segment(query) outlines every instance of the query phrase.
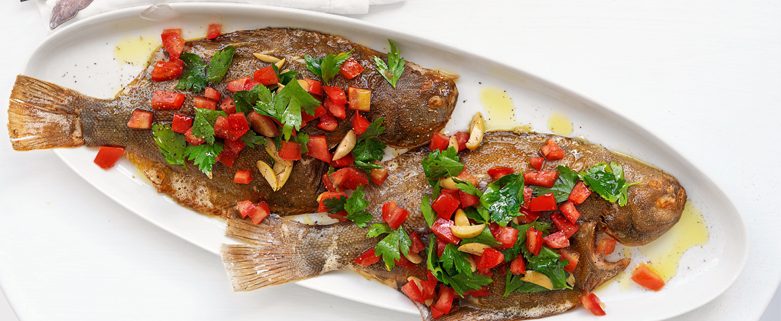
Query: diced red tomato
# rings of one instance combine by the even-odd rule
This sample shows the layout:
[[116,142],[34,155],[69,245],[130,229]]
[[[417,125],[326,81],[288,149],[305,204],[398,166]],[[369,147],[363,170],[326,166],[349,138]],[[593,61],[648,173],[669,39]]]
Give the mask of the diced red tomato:
[[562,215],[557,213],[551,215],[551,219],[553,223],[557,228],[559,230],[563,232],[567,238],[571,237],[573,235],[578,231],[579,227],[577,224],[572,223],[568,220]]
[[331,178],[334,186],[340,189],[354,190],[359,186],[363,186],[368,185],[369,181],[365,173],[354,168],[350,167],[346,167],[338,170],[331,174]]
[[254,80],[264,85],[268,86],[277,84],[279,80],[276,73],[271,65],[264,67],[255,71],[253,76]]
[[505,227],[499,227],[495,228],[496,232],[492,231],[494,238],[501,244],[499,249],[507,249],[512,248],[515,244],[518,238],[519,231],[512,227],[509,226]]
[[433,300],[438,282],[437,278],[429,271],[427,271],[427,275],[425,280],[421,280],[420,285],[421,285],[420,289],[422,294],[426,300],[432,299]]
[[587,186],[582,181],[578,181],[580,182],[576,183],[571,192],[568,199],[577,205],[582,204],[591,194],[591,192]]
[[353,116],[352,121],[352,126],[355,133],[358,136],[362,135],[366,130],[369,127],[370,123],[366,118],[362,116],[360,112],[356,112]]
[[131,116],[127,123],[127,128],[138,129],[148,129],[152,127],[153,117],[154,117],[152,112],[147,111],[139,109],[135,109],[131,114]]
[[184,134],[187,130],[191,128],[193,123],[193,119],[194,118],[178,114],[174,114],[172,122],[172,127],[171,127],[174,132]]
[[309,139],[307,143],[308,155],[319,160],[329,163],[332,157],[329,151],[327,143],[326,137],[321,135],[314,135],[309,137]]
[[[226,134],[224,138],[227,140],[239,140],[249,129],[249,125],[247,119],[243,113],[236,113],[228,115],[227,120],[227,130]],[[215,132],[217,132],[217,126],[215,122]]]
[[482,297],[486,297],[490,295],[490,291],[489,291],[488,287],[483,287],[477,290],[470,290],[465,292],[464,294],[465,296],[469,296],[477,298]]
[[347,102],[347,97],[344,90],[338,87],[328,86],[321,86],[326,95],[334,104],[344,106]]
[[317,126],[319,129],[329,132],[335,131],[338,126],[338,123],[336,119],[330,114],[326,114],[321,117]]
[[221,96],[221,93],[215,89],[211,87],[206,87],[204,93],[204,97],[216,102],[220,100]]
[[431,307],[431,313],[433,318],[438,318],[449,313],[450,313],[455,295],[455,291],[448,287],[443,284],[440,284],[439,289],[439,297],[435,303]]
[[350,58],[341,65],[340,70],[340,74],[345,78],[349,80],[354,78],[364,71],[364,67],[354,58]]
[[594,315],[598,316],[602,316],[606,315],[605,311],[604,311],[602,302],[600,300],[593,292],[589,292],[581,297],[581,302],[586,309]]
[[253,89],[257,86],[262,84],[261,83],[253,79],[249,79],[244,83],[244,87],[243,90],[248,91]]
[[485,273],[490,271],[491,269],[504,262],[504,255],[500,252],[492,248],[486,248],[483,252],[479,259],[477,263],[477,269]]
[[574,273],[578,263],[580,254],[577,252],[564,249],[563,249],[559,252],[560,254],[562,259],[567,261],[567,265],[563,267],[564,270],[570,273]]
[[301,159],[301,151],[300,144],[295,142],[287,141],[282,141],[280,145],[280,149],[278,153],[280,158],[287,160],[291,160],[292,161]]
[[441,193],[435,200],[432,205],[433,210],[436,212],[438,217],[449,220],[452,216],[454,212],[458,209],[460,205],[460,201],[455,197],[447,193]]
[[185,100],[185,95],[181,93],[158,90],[154,92],[151,101],[151,105],[153,109],[158,110],[176,110],[180,108],[183,104]]
[[412,243],[410,247],[410,252],[417,254],[424,250],[425,250],[425,246],[420,237],[415,231],[411,231],[409,234]]
[[396,266],[408,269],[413,269],[417,266],[415,264],[410,261],[403,255],[401,255],[399,259],[395,260],[395,262]]
[[237,202],[237,208],[243,218],[249,217],[254,225],[260,224],[264,219],[270,215],[270,209],[269,205],[264,201],[260,201],[257,205],[248,200],[247,200]]
[[544,158],[540,157],[532,157],[530,160],[530,166],[536,170],[541,170],[544,162]]
[[458,195],[459,190],[443,189],[441,189],[441,193],[443,194],[447,194],[457,199],[459,198],[459,193]]
[[309,93],[314,95],[321,96],[323,95],[323,91],[321,82],[313,79],[307,79],[302,79],[308,83],[308,87],[306,88]]
[[252,180],[252,176],[250,171],[248,170],[237,170],[234,176],[233,182],[237,184],[249,184]]
[[228,167],[232,167],[234,163],[238,156],[238,154],[231,151],[231,150],[227,149],[223,149],[221,153],[217,156],[217,161]]
[[374,248],[369,248],[356,258],[352,262],[356,264],[364,267],[368,267],[380,261],[380,257],[375,254]]
[[533,227],[530,227],[526,233],[526,247],[528,251],[536,256],[538,255],[542,247],[543,243],[543,233],[537,230]]
[[227,90],[233,93],[240,91],[245,90],[245,84],[250,80],[249,77],[242,77],[244,78],[240,78],[229,81],[226,86],[226,90]]
[[558,171],[552,170],[554,171],[548,171],[528,172],[524,173],[524,180],[525,184],[551,188],[554,184],[559,175]]
[[168,54],[170,59],[178,59],[184,49],[185,43],[182,34],[182,30],[178,28],[174,29],[164,29],[161,35],[162,43],[164,49]]
[[461,240],[453,234],[451,228],[454,224],[452,221],[439,218],[434,222],[431,228],[432,231],[437,237],[441,241],[453,244],[458,244]]
[[508,175],[514,173],[514,171],[512,168],[504,166],[497,166],[490,168],[487,172],[492,179],[493,180],[497,180],[506,175]]
[[386,168],[382,168],[380,169],[372,169],[370,172],[370,179],[374,185],[378,186],[382,185],[387,178],[389,174],[388,170]]
[[216,110],[217,105],[216,101],[214,101],[202,96],[195,96],[197,97],[193,97],[193,103],[196,109],[197,108],[213,110]]
[[337,104],[333,102],[330,98],[326,98],[323,103],[323,106],[329,111],[332,116],[337,118],[340,119],[345,119],[346,117],[346,112],[345,105],[343,104]]
[[326,200],[331,199],[347,198],[347,194],[343,192],[336,192],[329,191],[321,193],[317,198],[318,204],[318,212],[324,213],[328,213],[328,209],[325,203]]
[[442,256],[448,242],[442,241],[438,236],[436,239],[437,244],[436,245],[437,256],[440,257]]
[[461,180],[469,182],[473,185],[476,186],[478,185],[478,181],[477,178],[469,173],[466,168],[464,170],[455,177],[459,178]]
[[577,209],[574,204],[574,203],[570,201],[566,201],[559,206],[559,209],[564,216],[572,223],[576,223],[581,214]]
[[401,291],[413,301],[420,303],[425,303],[426,299],[424,298],[421,290],[418,286],[415,281],[410,280],[406,284],[401,287]]
[[237,140],[233,141],[229,140],[225,140],[224,143],[224,148],[230,151],[235,154],[239,154],[246,146],[246,144],[241,140]]
[[349,87],[348,92],[349,105],[351,109],[356,110],[367,112],[370,111],[371,99],[371,90],[359,88]]
[[598,240],[596,249],[597,253],[601,254],[606,256],[612,254],[615,250],[617,242],[614,238],[608,235],[601,235]]
[[168,61],[159,61],[155,63],[154,68],[151,73],[151,77],[152,81],[160,82],[169,80],[178,79],[181,75],[183,71],[184,66],[184,62],[181,60],[175,58]]
[[221,35],[222,28],[222,24],[214,23],[212,23],[208,25],[206,38],[210,40],[212,40],[216,38]]
[[196,136],[192,133],[192,127],[189,127],[184,134],[185,136],[185,141],[191,145],[196,146],[203,144],[205,141],[204,139]]
[[655,271],[645,263],[641,263],[634,269],[631,277],[633,281],[642,286],[646,288],[654,291],[658,291],[662,289],[665,285],[665,281],[660,277],[656,271]]
[[459,190],[458,192],[459,196],[460,204],[461,208],[467,208],[475,205],[479,203],[479,197],[464,192]]
[[556,202],[555,198],[552,193],[548,193],[543,195],[532,198],[529,204],[529,209],[536,212],[545,211],[552,211],[556,210]]
[[443,134],[438,132],[433,135],[429,147],[431,151],[438,150],[439,150],[443,151],[447,149],[449,144],[449,137]]
[[535,221],[540,217],[540,213],[538,212],[533,212],[529,210],[526,208],[522,207],[520,211],[522,215],[518,216],[518,218],[523,224],[527,224]]
[[232,114],[236,112],[236,107],[234,101],[231,97],[225,97],[220,104],[220,109],[228,114]]
[[548,160],[560,160],[564,158],[565,153],[563,149],[552,139],[548,139],[545,145],[541,149],[543,156]]
[[515,275],[521,275],[526,273],[526,264],[524,259],[522,255],[518,255],[516,258],[511,261],[510,268],[510,272]]
[[322,177],[322,182],[327,191],[332,192],[336,192],[337,190],[331,181],[331,180],[328,174],[326,172]]
[[354,158],[352,154],[351,153],[337,160],[333,161],[331,161],[331,166],[335,168],[341,168],[348,167],[354,165]]
[[394,201],[390,201],[384,203],[382,207],[382,217],[385,222],[393,229],[398,228],[408,218],[409,212],[405,209],[398,207]]
[[279,129],[276,124],[271,117],[259,114],[253,111],[249,113],[249,121],[254,131],[266,137],[275,137],[279,135]]
[[466,149],[466,142],[468,141],[470,134],[467,132],[460,131],[455,133],[456,140],[458,144],[458,150],[459,152],[465,149]]
[[569,240],[566,236],[563,231],[558,231],[548,235],[544,237],[544,243],[549,247],[554,249],[567,248],[570,244]]
[[112,168],[116,163],[123,155],[125,150],[123,147],[101,146],[93,162],[100,167],[105,170]]

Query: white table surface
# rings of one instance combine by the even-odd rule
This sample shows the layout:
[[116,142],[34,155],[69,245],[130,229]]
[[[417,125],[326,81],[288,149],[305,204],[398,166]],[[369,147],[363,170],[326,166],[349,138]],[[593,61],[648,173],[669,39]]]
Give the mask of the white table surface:
[[[714,301],[675,320],[759,320],[781,281],[781,247],[777,237],[781,219],[776,205],[781,179],[778,134],[781,105],[781,5],[776,1],[591,1],[455,1],[409,0],[404,4],[378,8],[360,19],[453,44],[500,59],[589,96],[655,132],[712,177],[726,191],[741,212],[749,229],[750,252],[747,267],[735,285]],[[19,153],[11,151],[5,124],[1,126],[0,138],[0,283],[20,320],[281,320],[417,320],[417,317],[367,306],[292,285],[252,293],[232,294],[219,258],[164,232],[123,209],[75,175],[49,151]],[[31,4],[0,0],[0,27],[6,39],[0,58],[0,95],[8,95],[15,75],[23,70],[28,56],[47,34],[46,24]],[[781,320],[780,301],[777,297],[762,320]],[[14,320],[14,316],[0,294],[0,320]],[[0,124],[8,122],[4,103]]]

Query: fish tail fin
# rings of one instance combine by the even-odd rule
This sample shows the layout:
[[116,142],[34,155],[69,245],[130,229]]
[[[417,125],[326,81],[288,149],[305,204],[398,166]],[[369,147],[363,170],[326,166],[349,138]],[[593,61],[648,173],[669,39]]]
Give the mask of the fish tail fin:
[[8,119],[8,126],[9,134],[12,145],[15,150],[29,150],[80,146],[84,144],[80,119],[80,106],[79,102],[87,97],[75,91],[61,87],[51,83],[24,76],[18,75],[9,100]]
[[343,265],[339,256],[329,252],[327,244],[335,245],[339,237],[336,230],[328,231],[334,227],[326,226],[311,226],[272,215],[261,224],[256,225],[244,220],[229,219],[226,235],[247,243],[242,245],[224,245],[222,249],[223,263],[236,291],[248,291],[270,286],[277,285],[314,277],[327,272],[339,269]]

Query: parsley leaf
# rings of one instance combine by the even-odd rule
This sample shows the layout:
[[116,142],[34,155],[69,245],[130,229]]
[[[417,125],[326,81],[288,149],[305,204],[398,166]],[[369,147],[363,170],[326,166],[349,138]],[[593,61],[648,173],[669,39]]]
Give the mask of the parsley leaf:
[[308,70],[322,79],[324,84],[328,85],[330,82],[336,75],[339,71],[342,64],[351,57],[351,52],[342,52],[336,55],[332,54],[327,54],[324,56],[319,58],[315,58],[308,55],[304,56]]
[[218,116],[228,116],[225,112],[218,110],[212,110],[199,108],[195,108],[195,117],[192,129],[192,133],[197,137],[202,138],[209,144],[214,144],[215,139],[214,134],[214,130],[213,126]]
[[399,228],[388,233],[375,247],[375,254],[382,257],[387,270],[390,271],[395,265],[396,260],[400,259],[401,255],[408,255],[411,244],[411,240],[403,228]]
[[522,276],[515,275],[510,272],[508,267],[505,279],[505,289],[503,295],[505,297],[514,292],[524,293],[528,293],[548,291],[548,289],[532,283],[526,282],[522,280]]
[[345,208],[344,208],[347,198],[348,197],[341,196],[343,197],[325,199],[323,202],[327,209],[328,213],[334,214],[345,210]]
[[565,202],[568,198],[574,186],[578,180],[578,173],[568,167],[560,164],[557,168],[559,175],[553,187],[548,188],[533,186],[534,195],[541,195],[549,193],[552,193],[558,203]]
[[204,90],[207,84],[207,77],[206,70],[207,66],[203,59],[195,54],[187,52],[181,54],[180,58],[185,64],[184,70],[180,79],[175,88],[179,90],[186,90],[198,93]]
[[430,196],[426,195],[422,197],[421,204],[420,206],[421,212],[429,228],[432,226],[436,218],[436,216],[431,205]]
[[377,168],[382,168],[382,166],[374,163],[374,162],[381,161],[385,154],[384,150],[386,145],[380,141],[377,137],[383,133],[385,129],[382,125],[384,119],[381,117],[372,122],[363,134],[358,139],[352,153],[355,159],[355,167],[367,171]]
[[529,228],[533,227],[537,230],[543,232],[544,236],[551,227],[550,223],[541,221],[537,221],[530,223],[521,225],[513,224],[512,227],[520,231],[519,232],[516,242],[512,248],[503,250],[502,252],[505,258],[505,262],[510,262],[520,254],[526,239],[526,234]]
[[298,74],[296,71],[292,70],[288,70],[280,73],[279,69],[275,64],[271,64],[272,68],[276,74],[278,79],[278,83],[282,83],[283,84],[287,83],[292,80],[294,80],[297,78]]
[[457,188],[465,193],[473,195],[480,197],[483,193],[476,187],[469,182],[454,177],[452,178],[455,183]]
[[567,263],[559,259],[560,255],[544,245],[539,254],[536,257],[527,251],[524,251],[524,255],[527,260],[527,269],[536,271],[544,274],[549,277],[553,285],[553,289],[570,289],[573,287],[566,283],[568,273],[562,269]]
[[215,53],[212,57],[207,70],[207,78],[210,83],[216,84],[220,83],[227,73],[230,66],[232,62],[236,49],[232,46],[226,46]]
[[299,133],[298,133],[296,137],[296,141],[299,145],[301,154],[305,154],[308,153],[308,146],[309,136],[307,133],[301,132]]
[[367,237],[370,238],[376,237],[380,235],[390,233],[393,231],[387,224],[380,223],[376,223],[371,225],[368,232],[367,233]]
[[247,148],[253,148],[257,146],[260,146],[265,144],[265,137],[258,135],[252,130],[248,130],[241,138],[241,139],[245,144]]
[[216,162],[217,157],[221,152],[224,146],[220,143],[216,143],[214,144],[203,144],[196,146],[188,145],[185,151],[187,158],[193,162],[200,170],[210,178],[212,177],[212,170],[213,166]]
[[479,289],[493,282],[490,277],[471,272],[471,266],[466,258],[466,254],[459,251],[452,244],[448,244],[445,249],[441,258],[437,259],[435,245],[436,241],[430,238],[427,250],[427,269],[441,282],[449,286],[462,297],[466,291]]
[[490,220],[490,214],[487,209],[479,205],[478,206],[465,209],[464,210],[467,217],[479,223],[488,223]]
[[430,153],[427,158],[422,161],[422,165],[426,176],[432,186],[437,185],[437,181],[441,178],[458,175],[463,170],[464,166],[460,161],[460,159],[455,148],[451,147],[444,151],[436,150]]
[[604,199],[612,203],[618,202],[619,206],[624,206],[627,204],[628,192],[628,188],[636,183],[628,184],[625,179],[622,166],[612,161],[609,165],[605,163],[600,163],[592,167],[585,171],[580,173],[581,178],[590,188]]
[[374,62],[377,70],[389,83],[394,88],[396,88],[397,83],[404,70],[405,64],[405,60],[399,56],[400,54],[396,46],[395,42],[389,39],[390,50],[387,56],[388,63],[386,64],[383,60],[376,56],[373,57]]
[[234,103],[236,107],[236,112],[247,112],[252,111],[253,107],[260,101],[266,103],[270,103],[272,99],[272,94],[268,88],[262,85],[257,85],[248,91],[237,91],[233,96]]
[[[321,103],[303,89],[300,85],[297,80],[293,79],[286,84],[284,88],[273,97],[273,112],[263,108],[261,113],[278,119],[283,125],[282,131],[284,135],[284,140],[289,140],[292,134],[293,129],[300,130],[302,121],[301,113],[302,109],[309,115],[314,115],[314,110]],[[260,104],[255,105],[260,107]]]
[[170,125],[155,123],[152,128],[153,135],[155,143],[164,157],[167,163],[173,165],[185,165],[184,157],[185,153],[186,142],[183,135],[173,132]]
[[491,220],[502,226],[506,226],[508,222],[515,217],[520,215],[520,207],[523,202],[524,181],[522,176],[518,174],[510,174],[504,176],[498,180],[489,184],[480,199],[481,205],[486,208],[491,215]]
[[367,210],[369,203],[364,197],[363,186],[359,186],[347,199],[344,204],[344,210],[346,210],[348,214],[346,218],[352,221],[361,228],[366,227],[367,223],[372,219],[372,215]]

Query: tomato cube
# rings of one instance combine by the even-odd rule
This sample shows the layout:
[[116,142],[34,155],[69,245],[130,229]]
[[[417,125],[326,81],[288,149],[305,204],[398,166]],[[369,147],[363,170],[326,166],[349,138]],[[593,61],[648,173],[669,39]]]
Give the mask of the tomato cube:
[[552,211],[556,210],[556,202],[555,198],[552,193],[548,193],[543,195],[532,198],[532,199],[529,205],[529,209],[536,212],[545,211]]
[[300,144],[295,142],[287,141],[282,141],[280,145],[279,156],[280,158],[293,161],[301,159],[301,151]]
[[497,180],[504,176],[514,173],[514,171],[512,168],[504,166],[496,166],[491,168],[487,171],[488,175],[493,179],[491,180]]
[[172,122],[172,129],[174,132],[184,134],[187,130],[191,128],[193,123],[193,118],[179,114],[174,114]]
[[370,248],[363,252],[363,253],[353,260],[353,263],[364,267],[368,267],[380,261],[380,257],[375,254],[375,252],[374,248]]
[[105,170],[112,168],[116,163],[124,154],[125,148],[121,147],[105,146],[101,146],[93,162],[100,167]]
[[183,104],[185,100],[185,95],[181,93],[158,90],[154,92],[151,101],[151,105],[153,109],[158,110],[176,110],[180,108]]
[[[249,129],[249,125],[247,119],[243,113],[236,113],[228,115],[227,120],[228,121],[226,134],[224,138],[227,140],[231,140],[235,141],[240,139]],[[215,132],[217,131],[216,127],[217,127],[215,122]]]
[[387,178],[389,174],[388,170],[384,168],[378,169],[375,168],[370,171],[370,180],[371,180],[373,184],[378,186],[382,185]]
[[345,93],[342,89],[338,87],[328,86],[321,86],[326,95],[334,104],[344,106],[347,102],[347,97]]
[[221,93],[215,89],[211,87],[206,87],[204,93],[204,97],[216,102],[220,100],[221,96]]
[[479,197],[464,192],[459,190],[458,192],[460,204],[461,208],[467,208],[478,204],[479,202]]
[[658,273],[645,263],[642,263],[634,269],[631,277],[633,281],[642,286],[646,288],[654,291],[658,291],[662,289],[665,285],[665,281],[660,277]]
[[181,60],[175,58],[168,61],[159,61],[155,64],[153,69],[151,73],[151,77],[152,81],[158,82],[176,79],[180,77],[183,71],[184,66],[184,62]]
[[587,186],[580,180],[573,188],[570,194],[568,199],[577,205],[582,204],[591,194],[591,192]]
[[332,157],[328,147],[327,141],[325,136],[319,135],[314,135],[309,137],[309,139],[307,143],[308,155],[312,157],[320,160],[324,162],[329,163]]
[[135,109],[131,114],[131,116],[127,123],[127,128],[138,129],[148,129],[152,127],[153,117],[154,117],[152,112],[147,111],[139,109]]
[[331,176],[332,181],[335,187],[341,189],[353,190],[360,186],[364,186],[369,184],[369,181],[365,173],[354,168],[350,167],[345,167],[347,168],[342,168],[334,172]]
[[563,249],[558,252],[561,256],[561,259],[567,262],[567,265],[562,268],[569,273],[574,273],[578,263],[580,254],[578,252]]
[[[443,242],[454,244],[458,244],[461,240],[453,234],[451,228],[454,224],[453,221],[448,220],[440,218],[438,218],[431,227],[432,232],[437,236],[437,238]],[[438,254],[441,256],[441,253]]]
[[332,132],[337,129],[338,125],[338,123],[336,119],[330,114],[326,114],[322,116],[321,116],[318,124],[317,127],[324,131],[328,132]]
[[544,158],[540,157],[532,157],[530,160],[530,165],[533,169],[538,170],[538,171],[542,169],[544,161]]
[[403,224],[406,220],[409,214],[409,212],[405,209],[398,207],[394,201],[390,201],[383,204],[382,209],[382,218],[392,229],[396,229]]
[[545,145],[541,149],[543,156],[548,160],[560,160],[564,158],[565,154],[564,150],[551,138],[547,140]]
[[323,91],[321,82],[313,79],[309,79],[308,78],[300,80],[299,81],[300,85],[302,81],[306,83],[306,85],[301,84],[303,88],[308,92],[313,95],[321,96],[323,95]]
[[238,156],[238,154],[231,151],[231,150],[227,149],[223,149],[221,153],[217,156],[217,161],[228,167],[232,167],[234,163]]
[[196,108],[212,110],[216,110],[217,105],[216,101],[214,101],[202,96],[197,96],[193,98],[193,103],[195,107]]
[[225,97],[220,104],[220,109],[225,112],[225,113],[230,114],[236,113],[236,107],[234,101],[231,97]]
[[353,116],[352,121],[352,126],[355,133],[358,136],[362,135],[366,130],[369,127],[370,123],[367,119],[360,114],[360,112],[356,112]]
[[192,133],[192,127],[189,127],[184,134],[185,136],[185,141],[191,145],[196,146],[203,144],[205,141],[204,139],[196,136]]
[[246,144],[241,140],[225,140],[224,143],[224,149],[226,149],[233,153],[238,155],[246,146]]
[[550,171],[528,172],[524,173],[524,180],[526,184],[550,188],[554,186],[559,174],[558,171],[552,170],[554,171]]
[[554,225],[559,230],[563,232],[567,238],[571,237],[573,235],[578,231],[579,227],[577,224],[572,223],[568,220],[562,215],[557,213],[551,215],[551,219]]
[[222,29],[222,24],[214,23],[212,23],[208,25],[206,37],[207,39],[212,40],[216,38],[221,35]]
[[225,89],[233,93],[244,90],[245,86],[250,79],[248,78],[250,77],[245,77],[243,78],[235,79],[228,82]]
[[255,71],[253,77],[255,81],[264,85],[268,86],[277,84],[279,80],[276,73],[271,65],[265,67]]
[[161,35],[163,49],[168,53],[170,59],[178,59],[183,51],[185,45],[185,41],[182,35],[182,30],[178,28],[174,29],[164,29]]
[[420,236],[414,231],[410,231],[409,234],[412,243],[410,247],[410,252],[414,253],[416,254],[421,252],[426,249],[424,244],[420,238]]
[[449,138],[448,136],[438,132],[433,135],[430,143],[429,148],[431,151],[438,150],[443,151],[447,149],[449,144]]
[[613,253],[615,249],[617,242],[614,238],[608,235],[601,235],[597,242],[596,253],[607,256]]
[[455,135],[458,146],[458,150],[459,152],[465,149],[466,149],[466,144],[470,136],[471,135],[467,132],[460,131],[455,133]]
[[446,193],[441,193],[435,200],[432,205],[433,210],[436,212],[438,217],[449,220],[452,216],[454,212],[458,209],[460,205],[460,201],[455,197],[451,195]]
[[543,244],[543,233],[537,230],[533,227],[531,227],[527,230],[526,237],[526,249],[531,253],[538,256]]
[[252,223],[258,225],[266,218],[270,215],[270,208],[267,202],[261,200],[256,206],[254,211],[249,214]]
[[355,59],[351,57],[342,64],[340,68],[340,74],[346,79],[352,79],[358,76],[362,72],[364,71],[364,67]]
[[565,248],[569,246],[570,244],[569,240],[566,236],[563,231],[558,231],[548,235],[543,238],[545,245],[551,248],[556,249]]
[[345,119],[346,117],[346,110],[344,104],[338,104],[334,102],[329,98],[326,98],[323,103],[323,105],[330,113],[330,114],[339,119]]
[[252,180],[252,176],[250,171],[248,170],[237,170],[234,176],[233,182],[237,184],[249,184]]
[[352,154],[351,153],[337,160],[332,160],[330,164],[331,164],[332,167],[337,168],[341,168],[348,167],[354,165],[354,158]]
[[576,223],[581,214],[577,209],[574,204],[574,203],[570,201],[565,201],[567,202],[562,203],[560,207],[559,208],[562,214],[572,223]]
[[366,112],[370,111],[371,97],[371,90],[367,89],[363,89],[351,87],[348,88],[349,105],[352,110],[358,110]]
[[511,261],[510,268],[510,272],[515,275],[521,275],[526,273],[526,265],[524,259],[522,255],[518,255],[516,258]]
[[449,313],[452,308],[452,304],[455,297],[455,291],[448,287],[443,284],[440,284],[439,289],[439,297],[435,303],[431,307],[431,313],[433,318],[438,318]]
[[493,268],[504,262],[504,254],[495,249],[491,248],[486,248],[483,252],[479,259],[477,263],[477,269],[483,273],[488,274],[492,268]]
[[513,247],[518,239],[519,231],[518,229],[509,226],[505,227],[501,227],[499,226],[495,228],[496,232],[492,231],[494,238],[501,244],[499,249],[508,249]]
[[595,294],[590,292],[581,297],[581,302],[586,309],[594,315],[598,316],[602,316],[606,315],[606,314],[603,308],[603,304]]

